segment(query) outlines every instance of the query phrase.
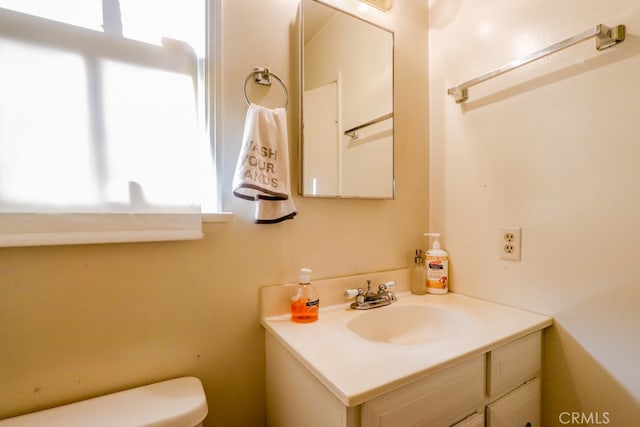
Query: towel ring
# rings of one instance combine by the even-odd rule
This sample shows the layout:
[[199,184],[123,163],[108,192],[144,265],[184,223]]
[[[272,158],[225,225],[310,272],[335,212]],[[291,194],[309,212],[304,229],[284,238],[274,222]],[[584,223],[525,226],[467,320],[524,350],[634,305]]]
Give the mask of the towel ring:
[[272,76],[279,82],[283,89],[286,98],[284,107],[286,108],[288,105],[289,96],[287,88],[283,81],[274,73],[267,68],[255,68],[246,78],[244,82],[243,90],[245,101],[246,99],[247,104],[252,104],[251,103],[247,95],[247,84],[252,77],[254,78],[254,82],[262,85],[271,86],[271,82],[270,77]]

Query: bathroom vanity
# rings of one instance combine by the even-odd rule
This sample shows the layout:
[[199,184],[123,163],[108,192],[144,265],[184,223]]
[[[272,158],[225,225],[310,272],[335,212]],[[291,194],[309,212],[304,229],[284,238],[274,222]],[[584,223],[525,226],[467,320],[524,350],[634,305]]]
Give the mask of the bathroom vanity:
[[[452,293],[445,295],[412,295],[404,290],[408,285],[408,270],[387,272],[314,282],[322,300],[329,302],[321,307],[320,320],[311,324],[294,324],[285,309],[290,285],[263,288],[262,323],[266,330],[266,371],[268,424],[272,426],[373,426],[388,427],[411,426],[540,426],[540,386],[542,330],[553,323],[550,317]],[[350,309],[348,302],[340,299],[343,289],[359,286],[365,278],[378,284],[393,279],[398,283],[398,301],[389,306],[363,311]]]

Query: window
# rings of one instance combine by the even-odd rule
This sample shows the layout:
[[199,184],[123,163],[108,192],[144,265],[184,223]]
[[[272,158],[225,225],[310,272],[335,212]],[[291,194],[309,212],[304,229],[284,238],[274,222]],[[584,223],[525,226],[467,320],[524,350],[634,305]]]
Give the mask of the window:
[[216,199],[212,155],[206,134],[205,69],[206,0],[55,0],[0,0],[0,246],[194,238],[201,236],[200,205],[207,186],[209,190],[206,208],[210,210]]

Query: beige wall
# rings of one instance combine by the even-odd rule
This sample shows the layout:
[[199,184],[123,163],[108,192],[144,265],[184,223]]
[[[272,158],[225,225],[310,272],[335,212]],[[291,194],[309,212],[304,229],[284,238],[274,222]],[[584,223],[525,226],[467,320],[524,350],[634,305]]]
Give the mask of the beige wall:
[[[545,426],[559,425],[559,414],[565,410],[599,414],[601,422],[608,411],[611,426],[635,425],[640,416],[640,343],[638,332],[640,321],[640,283],[638,242],[640,238],[640,191],[639,146],[640,74],[640,5],[637,1],[553,0],[491,1],[434,0],[430,2],[430,194],[431,226],[444,234],[443,243],[452,257],[452,290],[552,315],[558,325],[546,335],[544,405]],[[471,89],[469,102],[459,106],[446,93],[446,89],[548,45],[584,31],[596,24],[627,24],[627,40],[618,47],[597,53],[594,39]],[[499,226],[522,226],[522,262],[499,260]]]
[[[274,225],[253,225],[251,202],[232,198],[229,190],[240,142],[246,106],[242,94],[243,79],[256,66],[269,66],[287,83],[292,97],[289,110],[292,164],[297,160],[297,127],[296,118],[298,79],[295,63],[297,0],[224,0],[221,136],[223,207],[237,214],[230,224],[205,224],[206,237],[202,241],[0,249],[0,418],[18,414],[114,390],[181,375],[195,375],[203,379],[211,412],[207,426],[256,426],[264,423],[264,335],[258,319],[258,291],[261,286],[296,281],[298,267],[312,267],[316,279],[409,266],[428,222],[427,161],[427,7],[423,2],[398,2],[388,15],[372,9],[367,18],[396,32],[396,201],[295,199],[300,214],[293,220]],[[345,6],[355,11],[354,1]]]

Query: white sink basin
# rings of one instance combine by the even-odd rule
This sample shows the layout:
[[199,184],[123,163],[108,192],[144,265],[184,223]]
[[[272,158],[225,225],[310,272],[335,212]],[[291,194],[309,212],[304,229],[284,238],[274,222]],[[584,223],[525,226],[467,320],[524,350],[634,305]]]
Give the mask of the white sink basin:
[[444,308],[426,305],[409,305],[397,306],[391,305],[366,311],[347,322],[347,328],[361,337],[370,341],[403,345],[415,345],[441,341],[461,336],[466,332],[472,323],[465,315],[450,311]]

